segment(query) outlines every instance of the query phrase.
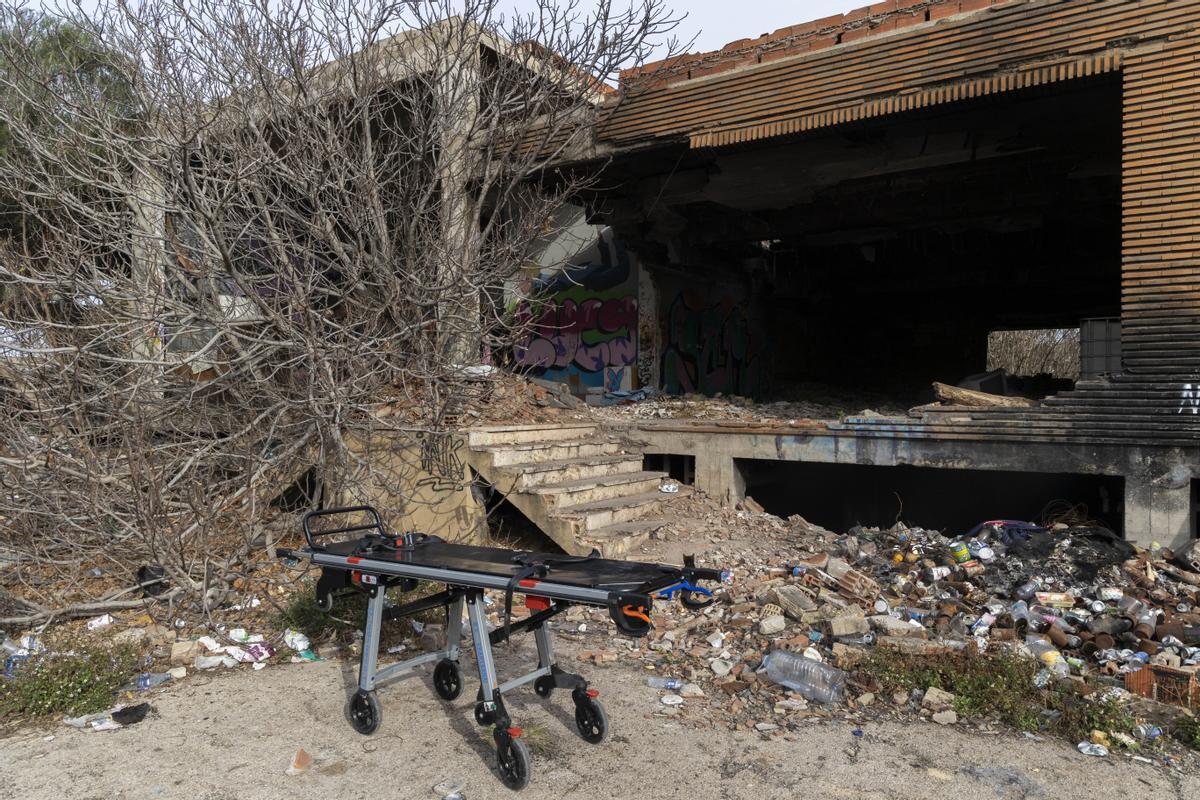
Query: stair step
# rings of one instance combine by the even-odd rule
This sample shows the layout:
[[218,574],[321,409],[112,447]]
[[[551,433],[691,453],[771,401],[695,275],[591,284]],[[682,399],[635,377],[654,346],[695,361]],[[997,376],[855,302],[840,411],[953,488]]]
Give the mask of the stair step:
[[538,486],[604,476],[642,471],[643,457],[639,455],[618,454],[616,455],[585,457],[544,462],[512,464],[499,469],[515,477],[514,490],[523,491]]
[[631,552],[645,544],[655,531],[665,526],[670,522],[666,519],[653,519],[617,524],[587,532],[580,540],[584,544],[596,547],[605,558],[626,558]]
[[576,440],[597,434],[597,426],[584,424],[567,426],[549,425],[501,426],[469,429],[467,433],[469,447],[475,449],[493,445],[502,445],[541,442]]
[[670,496],[655,491],[640,494],[582,504],[558,512],[553,515],[560,518],[580,520],[580,532],[590,532],[615,525],[636,520]]
[[473,448],[478,452],[489,454],[492,466],[503,467],[518,464],[525,464],[618,454],[622,451],[623,443],[614,438],[585,438],[572,440],[524,443],[513,445],[491,445]]
[[550,508],[562,510],[590,502],[655,491],[663,478],[667,477],[667,473],[651,471],[636,471],[536,486],[525,490],[529,494],[543,495]]

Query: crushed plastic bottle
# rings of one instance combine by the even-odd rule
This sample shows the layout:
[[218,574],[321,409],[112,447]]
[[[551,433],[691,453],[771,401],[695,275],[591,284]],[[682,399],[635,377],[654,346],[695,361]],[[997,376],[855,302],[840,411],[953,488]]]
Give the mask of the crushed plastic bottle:
[[142,691],[156,687],[172,679],[172,675],[168,672],[156,673],[143,672],[138,675],[134,683],[121,687],[125,691]]
[[650,688],[674,691],[681,689],[684,684],[682,680],[675,678],[665,678],[655,676],[647,679],[646,684]]
[[764,660],[762,668],[771,680],[797,692],[808,700],[825,704],[842,702],[844,696],[847,674],[839,669],[787,651],[773,650]]
[[1102,745],[1091,742],[1078,742],[1077,747],[1078,751],[1085,755],[1099,757],[1106,757],[1109,753],[1108,749]]

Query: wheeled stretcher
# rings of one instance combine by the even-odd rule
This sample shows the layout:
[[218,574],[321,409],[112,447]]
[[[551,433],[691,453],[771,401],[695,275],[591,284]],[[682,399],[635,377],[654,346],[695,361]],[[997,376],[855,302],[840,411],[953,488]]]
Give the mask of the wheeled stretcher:
[[[375,692],[380,685],[423,664],[434,663],[433,684],[438,695],[449,702],[461,696],[464,679],[459,665],[464,607],[468,621],[481,684],[473,711],[477,724],[494,726],[498,773],[507,787],[518,790],[527,786],[532,772],[529,753],[506,710],[503,695],[532,681],[536,694],[547,699],[555,689],[570,689],[578,732],[585,741],[598,744],[608,736],[608,719],[595,691],[581,675],[564,672],[556,663],[548,621],[574,604],[605,608],[619,631],[634,638],[649,633],[654,599],[678,596],[685,608],[700,609],[712,602],[711,591],[699,585],[704,581],[720,581],[724,575],[717,570],[697,568],[689,557],[683,567],[605,559],[596,554],[580,557],[447,543],[436,537],[416,533],[388,534],[377,511],[368,505],[311,512],[304,517],[305,549],[278,551],[281,559],[307,559],[322,570],[316,588],[318,605],[330,611],[336,596],[347,591],[364,591],[369,597],[357,690],[348,705],[347,715],[355,730],[366,735],[378,730],[382,714]],[[380,668],[377,663],[382,621],[399,619],[439,607],[447,610],[446,647]],[[501,683],[491,648],[516,634],[533,632],[538,654],[537,669]],[[446,585],[442,591],[401,606],[387,607],[384,596],[389,587],[411,592],[421,580]],[[505,592],[504,625],[489,632],[482,593],[490,589]],[[531,615],[514,623],[511,617],[512,599],[523,594]],[[326,528],[326,517],[359,520]]]

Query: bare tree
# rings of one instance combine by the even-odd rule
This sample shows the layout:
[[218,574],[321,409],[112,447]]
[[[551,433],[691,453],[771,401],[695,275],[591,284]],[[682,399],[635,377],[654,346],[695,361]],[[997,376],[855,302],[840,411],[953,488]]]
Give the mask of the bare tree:
[[[538,2],[528,14],[501,14],[495,0],[149,0],[64,8],[45,19],[13,4],[1,10],[0,67],[0,192],[10,220],[0,252],[0,543],[23,577],[69,578],[95,566],[118,579],[118,591],[97,596],[82,582],[74,592],[47,592],[31,584],[0,600],[0,622],[33,621],[140,602],[131,587],[139,564],[166,570],[170,599],[205,611],[228,598],[235,581],[261,553],[267,502],[308,469],[327,496],[347,496],[374,468],[374,452],[403,440],[418,448],[425,471],[461,480],[446,464],[447,435],[488,372],[488,358],[521,337],[508,317],[515,275],[554,219],[553,211],[595,178],[597,168],[548,168],[587,157],[597,121],[614,107],[609,87],[620,69],[638,65],[676,25],[661,0]],[[74,42],[71,49],[47,43],[47,29]]]
[[1031,377],[1047,375],[1057,378],[1075,379],[1079,377],[1080,363],[1080,329],[1061,329],[998,331],[990,333],[988,341],[988,370],[1005,368],[1011,375]]

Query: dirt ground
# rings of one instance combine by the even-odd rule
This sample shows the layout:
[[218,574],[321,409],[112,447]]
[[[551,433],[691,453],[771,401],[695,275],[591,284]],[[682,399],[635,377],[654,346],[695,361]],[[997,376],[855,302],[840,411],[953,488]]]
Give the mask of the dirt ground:
[[[112,732],[86,733],[60,725],[45,729],[25,728],[0,741],[0,779],[5,797],[33,800],[44,798],[178,798],[186,800],[376,798],[438,798],[432,787],[448,779],[461,780],[463,797],[476,799],[515,796],[495,777],[490,730],[477,728],[471,714],[474,669],[466,668],[467,690],[453,705],[440,701],[431,689],[428,666],[380,690],[384,722],[374,737],[359,736],[344,720],[343,707],[357,677],[354,661],[328,661],[222,673],[201,673],[168,690],[149,693],[155,712],[140,724]],[[1156,798],[1200,798],[1200,777],[1116,758],[1098,759],[1081,756],[1067,743],[971,733],[924,723],[867,725],[860,739],[846,721],[814,722],[789,741],[718,728],[696,729],[659,715],[658,692],[643,686],[643,675],[625,664],[582,668],[605,701],[613,727],[610,739],[597,747],[576,736],[569,697],[560,691],[546,704],[527,688],[512,693],[509,707],[516,723],[525,727],[534,753],[533,780],[522,796],[528,800],[567,798],[708,798],[759,800],[763,798]],[[501,674],[511,674],[534,653],[530,645],[498,652]],[[284,774],[296,749],[302,747],[316,758],[312,769],[298,777]]]

